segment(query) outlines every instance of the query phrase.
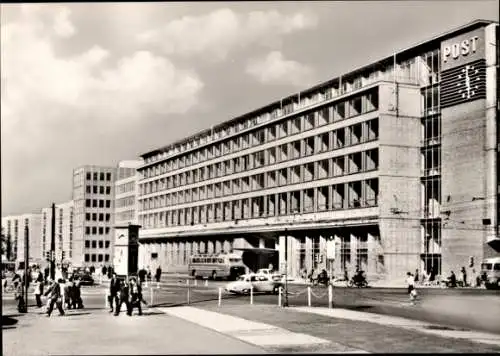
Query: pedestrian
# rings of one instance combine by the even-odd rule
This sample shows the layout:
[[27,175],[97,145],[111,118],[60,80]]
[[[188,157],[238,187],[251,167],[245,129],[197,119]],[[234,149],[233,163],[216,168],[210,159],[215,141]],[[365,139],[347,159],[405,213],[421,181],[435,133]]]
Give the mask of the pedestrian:
[[407,291],[410,299],[410,303],[415,304],[416,292],[415,285],[415,281],[414,276],[410,273],[412,272],[407,272],[407,281],[406,279],[407,285]]
[[39,273],[35,283],[35,288],[34,295],[35,293],[36,304],[38,308],[41,308],[42,306],[41,296],[43,295],[44,282],[42,273],[40,271]]
[[148,266],[147,275],[147,279],[150,283],[152,279],[152,274],[150,269]]
[[454,272],[455,271],[451,271],[449,278],[448,276],[447,286],[451,288],[455,288],[457,285],[457,281],[456,276]]
[[420,270],[416,269],[414,278],[415,284],[418,284],[419,280],[419,271]]
[[119,308],[119,296],[121,284],[119,279],[117,277],[116,273],[113,273],[110,283],[109,291],[108,300],[110,307],[110,313],[114,312],[113,304],[115,308]]
[[158,266],[158,268],[156,270],[155,278],[158,283],[160,282],[162,271],[161,266]]
[[18,312],[22,313],[26,312],[26,303],[24,293],[24,285],[20,283],[19,282],[16,286],[15,295],[15,299],[17,302],[17,308]]
[[81,295],[81,284],[80,279],[75,279],[74,282],[73,289],[73,293],[72,293],[74,300],[74,307],[72,308],[82,309],[84,308],[83,301]]
[[45,282],[47,282],[49,277],[50,270],[48,266],[46,266],[44,270],[44,278]]
[[133,310],[136,306],[138,309],[138,314],[142,316],[142,307],[141,303],[143,303],[142,290],[142,286],[138,283],[134,277],[133,276],[130,280],[129,290],[130,294],[130,300],[129,315],[131,316],[133,312]]
[[138,271],[138,273],[139,281],[141,285],[145,282],[145,277],[146,279],[147,272],[144,267]]
[[73,304],[74,296],[73,297],[74,291],[74,285],[73,280],[72,278],[68,280],[64,287],[64,302],[67,309],[71,309],[71,308]]
[[56,305],[60,315],[62,316],[65,314],[63,309],[62,306],[62,299],[61,288],[60,284],[64,281],[61,279],[58,280],[53,282],[51,287],[47,291],[45,294],[48,298],[50,302],[47,312],[47,317],[50,317],[54,307],[54,303]]
[[467,287],[467,275],[466,270],[464,266],[462,266],[461,271],[461,275],[462,285],[463,287]]
[[129,285],[128,281],[124,281],[118,280],[120,288],[119,295],[119,302],[117,306],[115,307],[114,316],[118,316],[121,310],[121,306],[125,303],[127,315],[131,316],[131,310],[129,300],[130,295],[129,292]]
[[102,276],[106,276],[107,272],[107,268],[104,264],[101,271],[102,272]]

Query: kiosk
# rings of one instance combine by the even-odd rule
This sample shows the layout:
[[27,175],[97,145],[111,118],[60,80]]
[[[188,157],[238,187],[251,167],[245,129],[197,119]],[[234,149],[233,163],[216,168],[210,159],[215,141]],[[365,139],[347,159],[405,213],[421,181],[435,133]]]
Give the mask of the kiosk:
[[113,265],[114,272],[121,278],[125,278],[131,275],[136,275],[138,271],[138,249],[139,245],[138,240],[140,225],[133,225],[131,224],[126,226],[115,226],[114,254]]

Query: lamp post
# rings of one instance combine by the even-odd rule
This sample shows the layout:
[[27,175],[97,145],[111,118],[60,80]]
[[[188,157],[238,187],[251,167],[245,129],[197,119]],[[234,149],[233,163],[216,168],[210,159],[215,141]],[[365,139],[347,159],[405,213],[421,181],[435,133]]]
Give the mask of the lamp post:
[[51,230],[51,240],[50,249],[51,253],[50,260],[50,277],[53,281],[55,278],[55,227],[55,211],[56,211],[55,207],[55,203],[53,203],[52,206]]

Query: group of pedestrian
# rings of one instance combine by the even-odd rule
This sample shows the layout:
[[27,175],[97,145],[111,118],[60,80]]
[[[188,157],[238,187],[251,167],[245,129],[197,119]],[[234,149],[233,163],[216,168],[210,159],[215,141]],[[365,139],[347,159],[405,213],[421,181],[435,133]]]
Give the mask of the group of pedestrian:
[[138,308],[138,314],[142,316],[142,303],[147,304],[143,298],[141,283],[138,283],[136,277],[131,277],[124,281],[117,277],[116,273],[113,273],[110,283],[108,299],[110,307],[110,313],[114,313],[115,316],[118,316],[121,310],[122,305],[125,304],[128,317],[132,315],[134,308]]

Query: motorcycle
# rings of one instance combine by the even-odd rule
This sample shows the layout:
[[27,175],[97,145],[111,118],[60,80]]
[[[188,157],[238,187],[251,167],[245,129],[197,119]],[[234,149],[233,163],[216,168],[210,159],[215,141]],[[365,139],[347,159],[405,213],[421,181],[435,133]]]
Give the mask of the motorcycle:
[[360,276],[354,276],[348,282],[347,286],[351,288],[354,287],[360,288],[364,288],[368,287],[368,283],[365,277],[364,276],[358,277]]

